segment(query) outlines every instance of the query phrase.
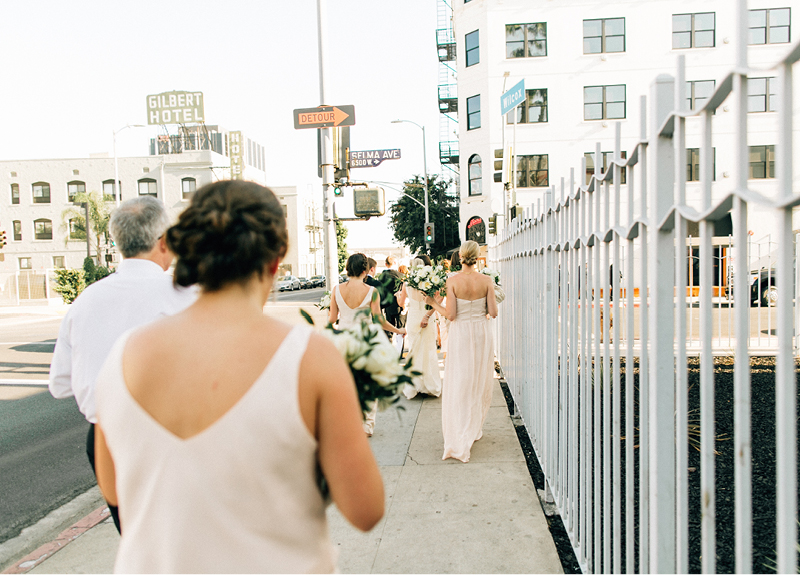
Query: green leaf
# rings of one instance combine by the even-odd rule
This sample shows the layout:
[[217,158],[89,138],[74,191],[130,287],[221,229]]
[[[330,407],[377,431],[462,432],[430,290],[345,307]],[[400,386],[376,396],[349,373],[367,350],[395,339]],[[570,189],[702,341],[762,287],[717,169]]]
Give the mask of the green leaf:
[[310,324],[315,326],[314,321],[310,314],[303,309],[301,307],[300,312],[301,316]]

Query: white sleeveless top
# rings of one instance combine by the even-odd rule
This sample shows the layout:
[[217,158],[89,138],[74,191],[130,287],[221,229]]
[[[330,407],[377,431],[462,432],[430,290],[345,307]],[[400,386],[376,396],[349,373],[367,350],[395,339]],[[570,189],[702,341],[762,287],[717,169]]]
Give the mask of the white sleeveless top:
[[373,292],[375,288],[370,286],[365,297],[359,305],[355,308],[351,308],[346,304],[344,299],[340,292],[339,285],[334,287],[334,291],[339,311],[339,316],[338,325],[339,329],[343,329],[351,327],[354,323],[356,314],[359,310],[366,309],[370,307]]
[[312,329],[296,325],[285,338],[264,371],[236,404],[210,427],[187,439],[181,439],[156,422],[132,397],[123,379],[122,356],[130,331],[117,341],[97,380],[98,413],[116,469],[116,485],[123,532],[115,564],[115,572],[162,573],[334,572],[335,552],[328,535],[324,503],[316,482],[316,443],[301,418],[298,395],[298,372]]

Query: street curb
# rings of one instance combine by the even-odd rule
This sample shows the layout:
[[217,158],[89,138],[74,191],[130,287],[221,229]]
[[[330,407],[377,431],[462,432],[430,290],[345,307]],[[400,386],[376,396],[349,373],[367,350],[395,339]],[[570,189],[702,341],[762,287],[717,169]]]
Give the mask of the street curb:
[[109,517],[110,513],[107,506],[102,506],[78,521],[58,535],[55,540],[43,545],[28,555],[24,557],[11,567],[2,572],[4,574],[21,574],[26,573],[45,560],[51,557],[60,550],[72,541],[76,539],[95,526]]

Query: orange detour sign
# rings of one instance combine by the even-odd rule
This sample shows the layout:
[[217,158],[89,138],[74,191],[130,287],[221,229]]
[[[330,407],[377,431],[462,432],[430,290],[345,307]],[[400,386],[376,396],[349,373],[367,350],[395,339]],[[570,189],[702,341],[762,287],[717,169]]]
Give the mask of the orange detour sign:
[[294,129],[319,128],[346,126],[350,126],[355,125],[355,113],[353,104],[343,106],[321,106],[316,108],[300,109],[294,109]]

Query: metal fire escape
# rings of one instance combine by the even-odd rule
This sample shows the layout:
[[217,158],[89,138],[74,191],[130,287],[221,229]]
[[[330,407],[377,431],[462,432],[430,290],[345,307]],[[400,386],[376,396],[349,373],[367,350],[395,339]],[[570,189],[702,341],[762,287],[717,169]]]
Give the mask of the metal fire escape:
[[439,154],[441,164],[452,171],[457,177],[459,166],[458,128],[458,105],[456,75],[456,45],[452,23],[453,14],[451,0],[437,0],[437,22],[436,39],[439,63],[438,76],[438,101],[440,114],[439,145]]

